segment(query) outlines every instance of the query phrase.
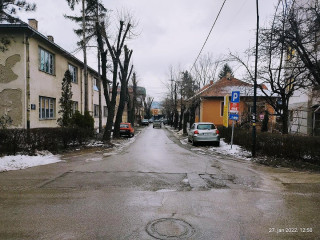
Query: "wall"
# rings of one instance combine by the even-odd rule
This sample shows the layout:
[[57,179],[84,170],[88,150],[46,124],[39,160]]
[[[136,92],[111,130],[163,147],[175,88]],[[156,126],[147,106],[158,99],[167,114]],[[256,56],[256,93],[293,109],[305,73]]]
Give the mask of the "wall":
[[[10,34],[10,35],[11,43],[8,50],[3,53],[1,51],[0,64],[0,117],[6,114],[12,118],[13,122],[13,126],[18,127],[26,127],[26,115],[24,110],[26,109],[26,89],[25,85],[26,75],[26,67],[25,62],[26,56],[25,52],[24,37],[22,34],[18,35]],[[9,37],[6,35],[1,35],[0,33],[0,37]]]

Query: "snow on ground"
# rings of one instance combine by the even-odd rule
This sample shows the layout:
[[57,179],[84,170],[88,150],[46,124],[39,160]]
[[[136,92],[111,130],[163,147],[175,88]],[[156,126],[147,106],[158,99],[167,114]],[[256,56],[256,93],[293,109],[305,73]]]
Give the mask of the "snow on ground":
[[232,148],[231,150],[231,145],[225,143],[223,139],[221,139],[220,142],[220,147],[218,147],[210,148],[211,151],[215,151],[222,154],[235,156],[238,157],[251,160],[248,158],[247,157],[251,155],[251,153],[241,148],[240,146],[236,145],[233,144]]
[[36,166],[50,164],[54,163],[59,162],[61,161],[60,157],[56,155],[54,155],[47,151],[41,151],[43,152],[38,152],[36,156],[19,155],[13,156],[5,156],[0,158],[0,172],[23,169]]

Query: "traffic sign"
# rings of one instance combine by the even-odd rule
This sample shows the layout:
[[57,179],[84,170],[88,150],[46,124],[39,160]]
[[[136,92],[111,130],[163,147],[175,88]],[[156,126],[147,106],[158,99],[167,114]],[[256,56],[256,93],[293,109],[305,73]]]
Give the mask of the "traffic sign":
[[237,114],[229,114],[229,119],[231,120],[235,120],[235,121],[239,120],[239,115]]
[[239,103],[240,101],[240,91],[232,91],[231,100],[232,103]]
[[230,103],[229,112],[232,113],[238,113],[239,111],[239,103]]

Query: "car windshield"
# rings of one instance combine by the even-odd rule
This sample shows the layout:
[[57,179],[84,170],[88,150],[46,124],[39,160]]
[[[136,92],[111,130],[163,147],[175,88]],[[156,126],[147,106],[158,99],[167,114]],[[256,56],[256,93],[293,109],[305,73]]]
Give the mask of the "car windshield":
[[197,129],[202,130],[210,130],[215,129],[215,126],[212,124],[199,124],[197,127]]
[[129,125],[125,124],[121,124],[120,127],[121,128],[129,128]]

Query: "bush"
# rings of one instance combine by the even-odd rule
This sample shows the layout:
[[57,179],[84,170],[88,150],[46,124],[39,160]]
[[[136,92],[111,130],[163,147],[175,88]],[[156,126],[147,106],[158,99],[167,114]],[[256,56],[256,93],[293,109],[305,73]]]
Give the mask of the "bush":
[[30,154],[34,154],[36,150],[48,150],[52,152],[57,152],[63,149],[65,149],[70,145],[74,145],[81,144],[92,136],[93,133],[91,129],[79,128],[78,126],[73,128],[44,128],[30,129],[29,131],[25,129],[4,129],[0,130],[0,155],[6,154],[7,155],[14,155],[18,152],[21,152]]
[[[272,157],[289,159],[293,161],[299,161],[308,162],[314,164],[320,165],[320,137],[307,136],[289,135],[275,134],[277,133],[258,132],[256,140],[256,153],[260,155]],[[241,128],[235,128],[234,135],[234,144],[241,145],[245,150],[251,151],[252,147],[252,132]],[[227,143],[230,143],[231,141],[232,128],[219,127],[220,134],[222,138],[224,138]]]
[[72,126],[76,128],[80,128],[94,131],[94,119],[87,110],[84,114],[83,116],[79,111],[76,111],[73,115],[71,121]]

